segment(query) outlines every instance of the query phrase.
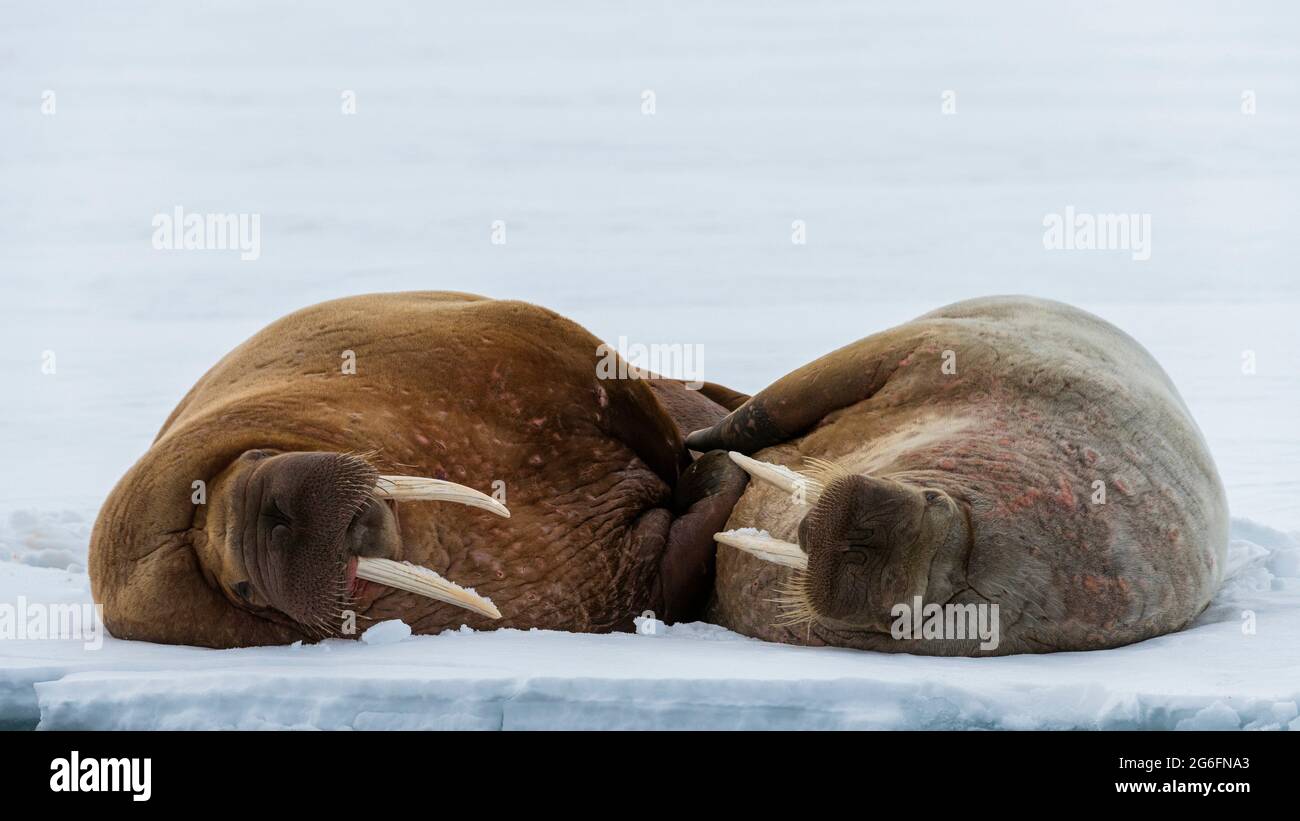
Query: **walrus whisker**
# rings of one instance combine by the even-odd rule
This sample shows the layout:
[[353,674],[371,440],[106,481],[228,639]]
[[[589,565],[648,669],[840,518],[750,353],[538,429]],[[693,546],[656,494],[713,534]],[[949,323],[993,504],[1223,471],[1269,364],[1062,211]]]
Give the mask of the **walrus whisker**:
[[797,568],[791,575],[787,581],[778,588],[778,597],[774,602],[782,609],[779,615],[773,623],[774,627],[789,628],[796,628],[800,625],[806,625],[807,636],[811,637],[811,629],[818,620],[818,616],[811,604],[808,593],[808,575],[806,571]]
[[789,595],[796,595],[804,592],[806,586],[802,581],[787,580],[783,583],[779,584],[776,588],[776,592]]
[[789,628],[796,628],[802,625],[806,626],[810,629],[812,625],[816,623],[814,618],[810,615],[804,615],[802,614],[794,617],[778,619],[772,623],[774,627]]
[[785,628],[796,628],[801,625],[807,625],[809,636],[812,626],[817,622],[817,615],[810,602],[808,594],[807,556],[799,545],[775,539],[764,534],[730,531],[713,535],[715,541],[738,549],[763,560],[793,568],[792,575],[775,586],[776,597],[763,600],[776,606],[781,610],[773,626]]
[[433,571],[417,565],[379,558],[357,557],[356,577],[455,605],[495,619],[501,618],[501,613],[488,598],[449,581]]
[[776,602],[786,606],[806,606],[806,585],[800,584],[801,585],[784,587],[777,591],[778,595]]
[[837,479],[843,478],[853,475],[849,469],[837,462],[816,457],[805,457],[804,461],[806,468],[802,473],[815,483],[822,487]]
[[774,626],[783,627],[796,627],[803,624],[812,624],[816,622],[816,615],[810,610],[800,608],[800,609],[783,612],[773,623]]
[[788,595],[772,601],[782,606],[783,609],[793,612],[807,609],[807,605],[799,595]]
[[506,506],[492,497],[473,489],[452,482],[424,477],[392,475],[380,475],[374,489],[375,494],[382,498],[397,501],[447,501],[486,510],[504,518],[510,518],[510,512]]

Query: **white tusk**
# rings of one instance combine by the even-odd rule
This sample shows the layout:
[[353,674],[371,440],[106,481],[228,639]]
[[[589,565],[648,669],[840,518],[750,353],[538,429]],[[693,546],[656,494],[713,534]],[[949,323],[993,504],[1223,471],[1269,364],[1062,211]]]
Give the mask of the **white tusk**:
[[751,529],[743,529],[714,534],[714,540],[721,544],[727,545],[769,562],[803,570],[807,570],[808,558],[799,545],[774,538],[764,532]]
[[821,490],[820,484],[814,480],[797,473],[786,467],[753,459],[732,450],[729,454],[730,459],[744,470],[752,477],[768,483],[785,492],[800,498],[815,497]]
[[380,497],[397,501],[447,501],[482,509],[508,519],[511,514],[506,506],[492,497],[470,488],[452,482],[415,476],[380,475],[374,492]]
[[447,580],[432,570],[408,563],[379,558],[357,557],[356,577],[452,604],[495,619],[501,618],[501,614],[490,599]]

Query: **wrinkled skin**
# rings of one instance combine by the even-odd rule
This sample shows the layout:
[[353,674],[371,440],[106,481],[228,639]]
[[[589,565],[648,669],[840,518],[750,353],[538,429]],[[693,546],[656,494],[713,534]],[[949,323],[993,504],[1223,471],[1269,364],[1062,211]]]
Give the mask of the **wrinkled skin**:
[[[1096,317],[1056,302],[1020,297],[994,297],[957,303],[829,354],[779,380],[721,421],[687,437],[690,448],[726,448],[799,471],[809,456],[835,464],[812,471],[826,489],[805,499],[752,479],[728,521],[728,528],[757,528],[802,547],[808,561],[805,572],[769,563],[731,547],[720,548],[710,619],[747,635],[775,641],[937,655],[979,655],[1111,648],[1184,628],[1205,608],[1223,576],[1228,516],[1222,485],[1201,435],[1168,377],[1135,341]],[[1001,643],[989,649],[973,638],[891,636],[895,607],[918,596],[928,605],[998,605]]]
[[[627,629],[647,609],[669,620],[697,618],[712,586],[713,532],[721,527],[744,486],[744,476],[719,452],[693,461],[682,442],[683,431],[715,421],[746,397],[710,384],[694,392],[671,380],[598,380],[598,340],[572,322],[537,306],[451,293],[417,292],[347,298],[307,308],[275,322],[230,353],[199,381],[171,415],[148,452],[121,480],[102,508],[91,539],[90,575],[110,633],[120,638],[223,647],[281,643],[346,634],[353,613],[357,633],[378,620],[400,618],[421,634],[463,625],[596,631]],[[355,577],[358,556],[412,562],[491,598],[503,616],[500,620]],[[375,489],[380,474],[430,477],[488,493],[503,489],[510,519],[447,502],[384,500]],[[196,481],[207,491],[196,505]]]

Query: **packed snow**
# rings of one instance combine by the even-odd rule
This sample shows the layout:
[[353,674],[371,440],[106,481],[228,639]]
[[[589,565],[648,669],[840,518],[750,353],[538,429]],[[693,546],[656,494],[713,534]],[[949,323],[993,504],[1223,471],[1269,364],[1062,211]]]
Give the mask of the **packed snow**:
[[[1300,10],[1279,0],[1233,14],[1206,2],[975,6],[954,1],[871,6],[836,0],[763,8],[744,2],[542,5],[296,4],[235,0],[218,5],[70,2],[10,5],[0,12],[0,177],[0,629],[6,604],[89,604],[85,549],[98,505],[192,383],[223,354],[275,317],[323,299],[376,290],[453,289],[540,302],[607,339],[702,345],[704,377],[750,392],[830,349],[954,300],[991,293],[1026,293],[1069,301],[1113,321],[1149,348],[1179,387],[1218,461],[1234,516],[1228,582],[1192,629],[1113,651],[986,659],[939,659],[760,643],[705,624],[639,623],[639,633],[601,636],[512,631],[412,636],[399,621],[372,626],[361,641],[224,651],[123,642],[0,638],[0,726],[53,728],[733,728],[1300,728],[1300,292],[1293,224],[1300,207]],[[1043,217],[1069,209],[1151,215],[1150,260],[1122,251],[1046,250]],[[260,252],[155,250],[151,220],[174,209],[261,215]]]
[[[1300,651],[1300,546],[1294,538],[1240,520],[1234,524],[1227,583],[1206,614],[1189,630],[1116,650],[988,659],[944,659],[768,644],[704,623],[668,626],[651,618],[638,619],[636,634],[586,635],[544,631],[449,632],[435,637],[414,636],[400,620],[375,624],[356,642],[336,639],[315,645],[218,651],[104,639],[100,650],[85,650],[81,641],[21,641],[0,644],[0,712],[5,726],[56,729],[315,728],[334,729],[747,728],[902,728],[1299,729]],[[0,563],[0,589],[48,601],[88,601],[85,573]]]

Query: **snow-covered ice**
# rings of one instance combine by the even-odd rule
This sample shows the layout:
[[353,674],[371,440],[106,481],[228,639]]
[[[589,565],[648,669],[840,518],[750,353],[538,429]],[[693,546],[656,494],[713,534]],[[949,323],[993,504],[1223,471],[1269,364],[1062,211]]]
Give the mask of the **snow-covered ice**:
[[[322,299],[375,290],[450,289],[532,300],[571,316],[605,339],[703,345],[704,376],[748,392],[840,345],[958,298],[1013,292],[1063,299],[1100,314],[1138,338],[1169,371],[1209,440],[1234,512],[1231,580],[1192,630],[1108,652],[975,660],[923,658],[761,644],[703,624],[604,637],[512,631],[401,638],[386,626],[378,641],[227,651],[131,644],[0,640],[0,727],[1293,727],[1300,698],[1300,287],[1294,241],[1300,194],[1300,9],[1279,0],[1234,13],[1210,3],[866,4],[829,0],[766,8],[743,2],[543,5],[310,4],[232,0],[218,5],[67,2],[5,6],[0,38],[0,601],[89,602],[84,550],[98,505],[188,388],[221,355],[277,316]],[[153,250],[151,217],[174,208],[261,215],[261,258],[241,263],[237,252]],[[1151,214],[1152,256],[1043,249],[1043,217],[1072,205],[1080,211]],[[357,115],[340,114],[342,91],[356,92]],[[507,244],[490,242],[493,220],[506,222]],[[806,224],[807,245],[790,243],[793,221]],[[940,113],[944,91],[955,92],[956,114]],[[57,114],[40,113],[45,91],[56,94]],[[58,357],[55,374],[41,372],[46,351]],[[646,90],[655,93],[655,114],[641,113]],[[1241,112],[1247,90],[1258,111]]]
[[410,627],[399,619],[392,619],[377,623],[367,629],[362,633],[360,638],[362,642],[374,646],[397,643],[405,640],[411,637],[412,631]]
[[[376,624],[358,642],[335,640],[316,645],[228,650],[160,646],[107,639],[99,650],[86,650],[80,641],[0,641],[0,726],[54,729],[309,728],[343,729],[488,728],[1039,728],[1300,729],[1300,642],[1295,641],[1300,620],[1300,546],[1293,537],[1237,520],[1230,549],[1231,576],[1206,614],[1190,630],[1116,650],[988,659],[944,659],[768,644],[706,624],[669,625],[640,618],[637,634],[581,635],[547,631],[450,632],[434,637],[413,636],[400,620]],[[85,573],[0,562],[0,601],[21,593],[46,602],[89,601]]]

